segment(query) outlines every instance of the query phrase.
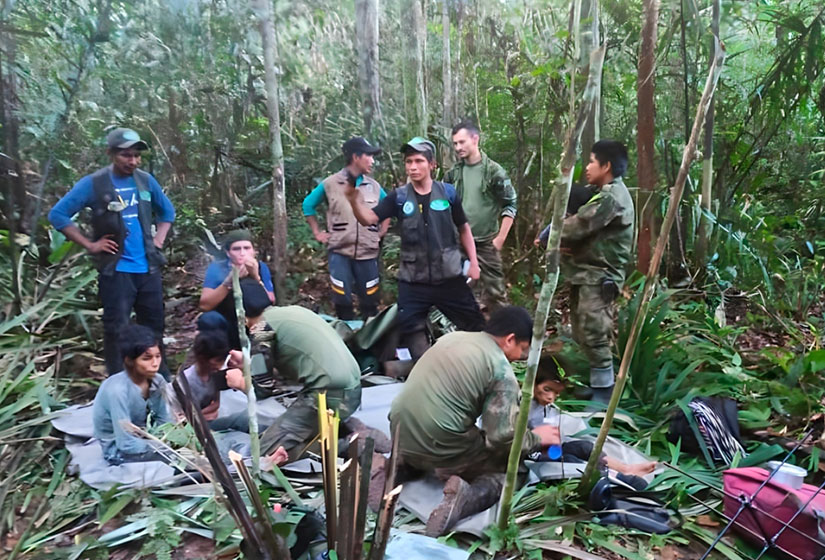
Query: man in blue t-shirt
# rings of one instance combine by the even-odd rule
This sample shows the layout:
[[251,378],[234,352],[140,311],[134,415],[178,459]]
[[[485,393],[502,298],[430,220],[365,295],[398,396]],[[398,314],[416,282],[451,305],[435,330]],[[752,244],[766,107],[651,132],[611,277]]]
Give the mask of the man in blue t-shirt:
[[240,350],[240,343],[234,296],[232,292],[232,266],[238,268],[242,298],[245,308],[260,309],[275,303],[274,287],[270,270],[264,262],[258,261],[250,232],[246,230],[235,230],[227,234],[224,243],[226,258],[213,261],[206,270],[199,307],[203,313],[198,320],[198,329],[202,331],[214,329],[226,331],[232,348]]
[[[122,370],[122,361],[117,343],[120,330],[128,323],[133,309],[138,323],[151,328],[162,340],[164,320],[161,268],[166,262],[161,250],[175,217],[175,209],[153,176],[139,169],[142,151],[149,149],[134,130],[116,127],[105,138],[112,164],[84,177],[54,206],[49,214],[50,223],[70,240],[82,246],[95,257],[99,274],[99,293],[103,309],[104,354],[107,371],[111,375]],[[85,208],[91,208],[92,237],[84,234],[72,220],[73,216]],[[168,378],[168,369],[164,359],[160,372]]]

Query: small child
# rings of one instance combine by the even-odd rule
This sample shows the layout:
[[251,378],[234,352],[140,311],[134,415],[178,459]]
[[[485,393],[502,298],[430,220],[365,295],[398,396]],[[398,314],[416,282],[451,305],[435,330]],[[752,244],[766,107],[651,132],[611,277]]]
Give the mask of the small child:
[[[561,358],[547,353],[541,358],[536,375],[530,411],[528,418],[528,428],[532,429],[543,423],[550,423],[558,426],[560,421],[560,412],[557,407],[553,406],[556,399],[563,393],[565,386],[558,369],[564,370],[564,366],[560,367]],[[652,461],[636,464],[628,464],[602,453],[600,460],[600,468],[605,467],[627,475],[643,476],[652,472],[656,466],[656,462]],[[593,442],[575,439],[566,441],[562,438],[561,452],[564,460],[570,462],[587,462],[593,450]],[[540,460],[548,460],[546,452]]]
[[123,359],[124,370],[111,376],[100,385],[93,404],[93,416],[94,436],[100,441],[105,459],[111,464],[118,465],[125,462],[162,461],[167,460],[157,452],[150,442],[129,433],[123,425],[126,421],[142,428],[147,428],[147,414],[151,413],[154,424],[172,422],[165,400],[166,381],[161,376],[157,376],[162,361],[159,338],[150,328],[133,324],[126,326],[120,335],[120,349]]

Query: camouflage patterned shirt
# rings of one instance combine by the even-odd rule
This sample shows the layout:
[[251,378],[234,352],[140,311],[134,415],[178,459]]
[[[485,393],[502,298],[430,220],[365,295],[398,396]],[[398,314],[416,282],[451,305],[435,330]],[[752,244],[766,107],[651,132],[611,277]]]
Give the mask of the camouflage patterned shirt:
[[562,247],[570,249],[572,254],[562,254],[561,268],[565,278],[573,285],[599,285],[604,278],[610,278],[621,287],[625,279],[626,269],[631,257],[633,240],[635,212],[632,198],[621,178],[616,178],[612,182],[602,186],[588,202],[580,207],[577,213],[566,218],[563,226],[561,243]]

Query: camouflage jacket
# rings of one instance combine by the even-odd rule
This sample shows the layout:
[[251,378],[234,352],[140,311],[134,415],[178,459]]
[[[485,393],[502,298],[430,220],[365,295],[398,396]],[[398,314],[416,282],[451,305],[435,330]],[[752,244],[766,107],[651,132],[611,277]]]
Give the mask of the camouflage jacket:
[[572,253],[564,254],[561,261],[562,272],[567,280],[574,285],[596,285],[601,283],[603,279],[610,278],[621,287],[625,279],[627,265],[631,258],[635,215],[632,197],[621,178],[616,178],[612,182],[602,186],[588,202],[579,208],[578,213],[565,219],[562,234],[561,245]]

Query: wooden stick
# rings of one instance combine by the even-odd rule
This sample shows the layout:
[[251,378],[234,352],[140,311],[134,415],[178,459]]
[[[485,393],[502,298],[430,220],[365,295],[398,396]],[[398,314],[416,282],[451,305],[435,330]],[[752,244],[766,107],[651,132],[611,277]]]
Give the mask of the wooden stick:
[[403,486],[399,485],[383,497],[382,502],[382,508],[380,512],[378,521],[375,528],[372,545],[369,556],[369,560],[383,560],[392,525],[395,507]]
[[229,451],[229,458],[238,473],[252,504],[263,538],[271,551],[274,553],[274,558],[290,558],[290,554],[285,542],[281,536],[274,533],[271,528],[271,520],[266,510],[262,501],[257,487],[241,455],[234,451]]
[[[358,479],[360,466],[354,453],[350,453],[350,457],[341,470],[340,489],[339,519],[337,541],[335,549],[339,560],[351,560],[353,534],[355,528],[354,524],[355,518],[354,511],[358,497]],[[357,435],[353,435],[353,439],[357,439]],[[354,440],[350,440],[351,445]]]
[[366,526],[366,515],[368,500],[371,471],[374,449],[374,440],[370,437],[366,438],[364,447],[359,460],[360,464],[359,497],[355,510],[355,520],[351,560],[361,560],[363,553],[363,545]]

